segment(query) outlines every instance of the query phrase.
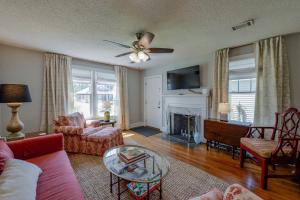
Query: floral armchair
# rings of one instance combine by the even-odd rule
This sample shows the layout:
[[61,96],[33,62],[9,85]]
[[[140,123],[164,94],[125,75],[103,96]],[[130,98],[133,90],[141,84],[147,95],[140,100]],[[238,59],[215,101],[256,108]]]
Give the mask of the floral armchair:
[[64,143],[66,152],[78,153],[82,153],[94,155],[98,155],[102,156],[106,150],[114,146],[121,145],[123,144],[123,138],[121,129],[110,127],[97,127],[96,123],[87,124],[85,119],[83,115],[77,112],[76,112],[66,116],[60,116],[54,120],[54,133],[63,133],[64,137]]

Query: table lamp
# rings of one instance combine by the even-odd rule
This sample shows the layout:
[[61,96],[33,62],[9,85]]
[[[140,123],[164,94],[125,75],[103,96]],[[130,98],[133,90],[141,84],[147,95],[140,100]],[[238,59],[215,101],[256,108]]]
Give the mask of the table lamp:
[[228,112],[229,114],[231,110],[230,105],[229,103],[219,103],[218,110],[218,111],[220,114],[220,120],[223,121],[228,121]]
[[8,107],[10,107],[12,111],[12,116],[10,121],[7,126],[7,131],[11,133],[7,137],[8,140],[14,140],[18,139],[23,138],[25,137],[24,133],[21,132],[24,126],[23,122],[19,119],[18,110],[18,109],[22,104],[24,102],[32,102],[31,95],[30,97],[29,89],[27,85],[15,84],[0,84],[0,103],[7,103]]

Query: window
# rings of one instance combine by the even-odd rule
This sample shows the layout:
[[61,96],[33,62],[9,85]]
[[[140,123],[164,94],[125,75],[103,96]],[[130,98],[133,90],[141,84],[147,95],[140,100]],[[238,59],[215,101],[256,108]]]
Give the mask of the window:
[[248,57],[241,59],[231,59],[229,66],[229,101],[231,105],[232,110],[230,114],[230,119],[243,122],[253,122],[254,118],[255,99],[256,89],[255,61],[253,57]]
[[105,106],[110,103],[111,107],[108,109],[110,112],[112,117],[116,115],[116,107],[117,103],[116,94],[116,78],[114,72],[106,72],[100,71],[96,69],[85,69],[82,67],[73,67],[72,72],[73,87],[74,97],[74,109],[75,111],[83,113],[86,118],[99,118],[103,117],[106,110]]

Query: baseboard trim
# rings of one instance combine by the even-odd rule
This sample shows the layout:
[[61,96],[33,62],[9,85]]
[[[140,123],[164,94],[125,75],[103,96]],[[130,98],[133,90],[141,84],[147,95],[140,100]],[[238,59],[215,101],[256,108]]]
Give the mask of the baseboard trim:
[[132,128],[143,126],[146,124],[143,122],[134,122],[136,123],[131,123],[129,126],[130,130]]

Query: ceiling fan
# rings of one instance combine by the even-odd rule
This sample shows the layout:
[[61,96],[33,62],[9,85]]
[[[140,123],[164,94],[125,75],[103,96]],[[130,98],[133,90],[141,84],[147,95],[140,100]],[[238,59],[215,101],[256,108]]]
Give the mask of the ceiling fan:
[[153,33],[149,32],[138,32],[140,33],[136,33],[137,40],[133,42],[131,46],[108,40],[103,40],[106,42],[111,43],[124,48],[130,49],[130,51],[128,52],[117,55],[114,57],[120,57],[128,55],[132,63],[138,63],[142,61],[145,62],[150,60],[150,55],[148,54],[155,53],[171,53],[175,50],[174,49],[168,48],[151,48],[149,47],[151,43],[155,36]]

